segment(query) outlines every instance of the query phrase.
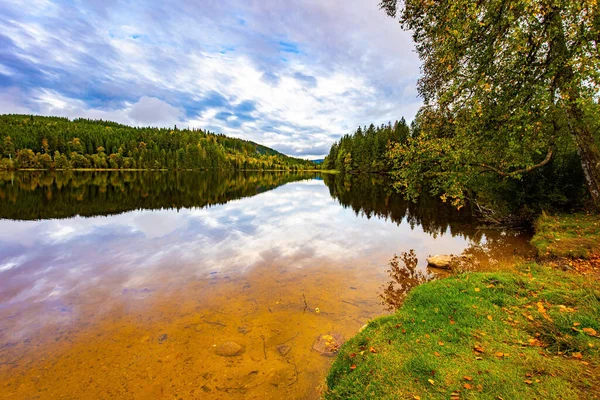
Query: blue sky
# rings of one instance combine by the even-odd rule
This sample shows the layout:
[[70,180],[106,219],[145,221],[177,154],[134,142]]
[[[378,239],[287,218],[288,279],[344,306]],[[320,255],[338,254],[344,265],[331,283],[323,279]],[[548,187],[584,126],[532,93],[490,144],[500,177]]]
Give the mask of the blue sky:
[[28,0],[26,6],[22,1],[0,0],[0,113],[24,113],[108,119],[131,125],[197,127],[255,141],[293,156],[316,158],[325,155],[333,142],[357,127],[372,122],[378,124],[404,117],[411,121],[421,103],[415,88],[420,66],[409,34],[377,8],[378,0],[200,0],[194,1]]

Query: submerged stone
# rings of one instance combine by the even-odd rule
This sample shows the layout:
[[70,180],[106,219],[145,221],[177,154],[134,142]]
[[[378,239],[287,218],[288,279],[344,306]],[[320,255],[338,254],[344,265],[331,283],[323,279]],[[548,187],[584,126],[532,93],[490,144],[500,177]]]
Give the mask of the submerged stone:
[[287,355],[291,350],[291,346],[283,344],[276,347],[279,353],[283,356]]
[[344,338],[341,334],[333,332],[334,333],[322,334],[315,340],[312,348],[316,351],[322,355],[327,356],[332,356],[336,354],[340,346],[345,342]]
[[246,334],[250,332],[253,329],[247,325],[242,325],[237,328],[237,331],[242,334]]
[[216,348],[215,353],[220,356],[227,357],[239,356],[245,352],[244,347],[237,343],[232,341],[223,343]]

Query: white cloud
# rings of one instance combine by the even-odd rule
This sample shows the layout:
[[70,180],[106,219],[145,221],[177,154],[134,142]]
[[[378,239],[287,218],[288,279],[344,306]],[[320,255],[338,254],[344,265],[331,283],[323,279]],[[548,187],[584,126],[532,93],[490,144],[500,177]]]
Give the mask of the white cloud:
[[[7,19],[0,18],[0,26],[8,42],[0,52],[0,72],[7,70],[8,85],[24,93],[5,109],[66,116],[113,119],[123,123],[190,126],[217,130],[229,135],[246,138],[296,154],[321,154],[335,138],[371,122],[379,124],[405,116],[410,121],[421,104],[414,91],[420,63],[414,53],[410,35],[378,9],[377,2],[333,0],[329,1],[301,0],[227,0],[220,2],[128,2],[84,2],[76,4],[38,0],[30,12],[25,12],[19,3],[10,1],[0,6]],[[238,104],[251,101],[255,108],[247,112],[236,110]],[[68,8],[70,19],[61,18]],[[224,118],[222,112],[233,113],[232,117]]]

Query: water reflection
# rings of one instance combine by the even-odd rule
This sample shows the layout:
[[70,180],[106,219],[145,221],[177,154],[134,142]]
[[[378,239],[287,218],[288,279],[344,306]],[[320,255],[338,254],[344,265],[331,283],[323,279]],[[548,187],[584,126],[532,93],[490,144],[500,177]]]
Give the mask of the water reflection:
[[425,271],[418,268],[418,259],[413,249],[408,252],[402,252],[400,256],[395,255],[389,262],[389,268],[387,271],[391,280],[386,284],[382,286],[382,292],[379,294],[383,304],[391,311],[399,309],[403,302],[408,292],[415,287],[435,278],[435,275],[429,271]]
[[0,172],[0,199],[2,206],[0,210],[0,218],[19,220],[31,220],[57,218],[69,218],[77,215],[84,216],[112,215],[138,209],[153,210],[162,209],[197,208],[220,204],[233,200],[256,195],[290,182],[315,178],[315,173],[265,172],[176,172],[122,171],[104,172],[76,172],[72,171],[57,173],[43,171],[27,172]]
[[[433,199],[414,204],[406,203],[375,178],[313,175],[265,173],[122,173],[4,174],[0,178],[0,275],[0,398],[28,398],[34,393],[46,398],[91,398],[126,397],[134,393],[134,398],[315,398],[330,361],[311,350],[314,341],[321,333],[336,332],[350,338],[367,320],[385,311],[376,295],[387,280],[385,269],[391,255],[414,248],[414,257],[423,260],[431,253],[489,253],[519,236],[476,230],[467,214],[457,214]],[[234,341],[244,352],[236,357],[223,357],[214,350]],[[422,263],[413,270],[424,270]]]

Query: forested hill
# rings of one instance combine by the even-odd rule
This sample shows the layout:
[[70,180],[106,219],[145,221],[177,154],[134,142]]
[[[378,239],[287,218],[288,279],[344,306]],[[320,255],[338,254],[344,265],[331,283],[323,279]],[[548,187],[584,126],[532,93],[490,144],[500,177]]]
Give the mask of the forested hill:
[[77,119],[72,121],[66,118],[23,115],[0,115],[0,169],[27,169],[31,168],[52,169],[86,168],[137,169],[273,169],[281,170],[314,169],[318,166],[313,162],[287,156],[272,149],[253,142],[229,137],[199,129],[131,127],[113,122],[99,120]]

